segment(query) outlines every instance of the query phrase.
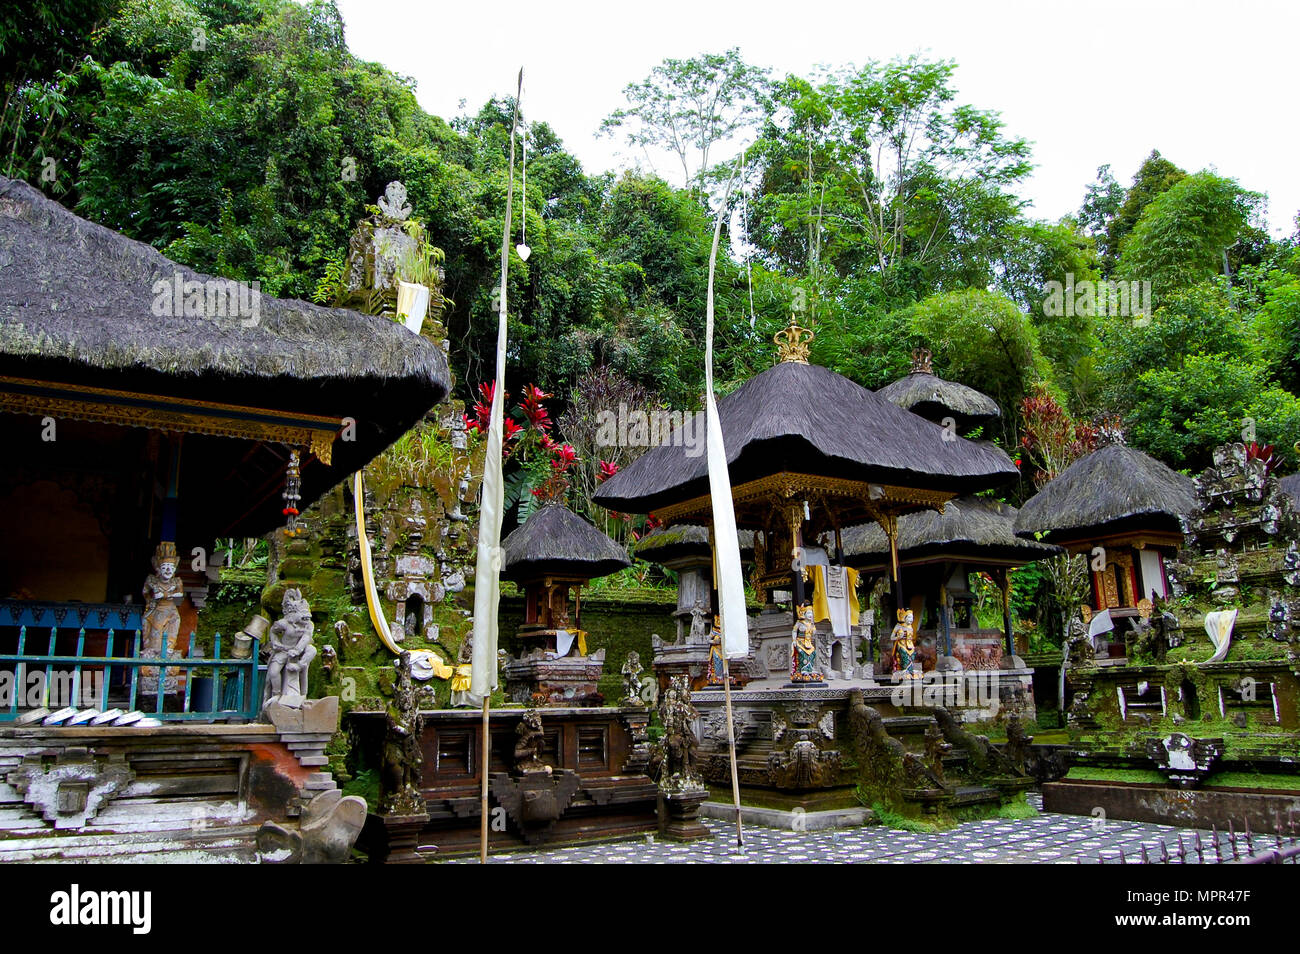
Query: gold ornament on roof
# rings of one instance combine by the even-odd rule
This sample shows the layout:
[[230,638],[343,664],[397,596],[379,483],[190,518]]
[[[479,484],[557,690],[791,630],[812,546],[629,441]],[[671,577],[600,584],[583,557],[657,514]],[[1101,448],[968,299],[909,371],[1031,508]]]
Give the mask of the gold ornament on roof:
[[921,347],[913,350],[912,354],[911,373],[922,373],[933,374],[932,365],[932,354],[930,349]]
[[812,331],[799,325],[793,313],[788,327],[776,333],[772,338],[777,346],[777,356],[780,363],[793,362],[807,364],[810,352],[810,345],[815,336]]

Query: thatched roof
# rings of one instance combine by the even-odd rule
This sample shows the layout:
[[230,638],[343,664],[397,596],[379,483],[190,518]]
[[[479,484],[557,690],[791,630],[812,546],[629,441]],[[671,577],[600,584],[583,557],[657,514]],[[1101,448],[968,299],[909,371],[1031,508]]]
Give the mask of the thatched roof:
[[1297,508],[1300,508],[1300,473],[1281,478],[1280,483],[1282,490],[1291,495],[1296,504]]
[[[1019,565],[1059,554],[1061,548],[1017,537],[1014,531],[1016,508],[991,498],[965,496],[948,502],[942,514],[926,511],[903,515],[898,521],[898,546],[900,561],[907,561],[946,556],[977,564],[982,557],[990,563]],[[879,524],[873,523],[847,528],[841,534],[846,562],[857,567],[881,566],[889,561],[888,541]]]
[[[354,440],[336,440],[331,467],[313,460],[303,467],[302,506],[372,459],[446,396],[450,383],[446,360],[437,345],[389,319],[259,294],[255,324],[247,312],[229,318],[191,314],[160,299],[161,289],[174,290],[176,281],[202,283],[217,298],[238,294],[238,285],[176,264],[151,247],[80,218],[25,183],[0,177],[0,375],[131,392],[163,399],[206,401],[355,420]],[[189,485],[190,494],[232,492],[223,479],[244,452],[232,451],[228,438],[198,436],[186,443],[189,464],[196,465],[204,447],[216,441],[210,464],[190,467],[195,474],[216,474],[212,488]],[[244,515],[218,532],[246,535],[263,532],[281,521],[279,498],[272,494],[251,512],[233,507],[231,513]]]
[[874,393],[890,402],[936,423],[941,423],[945,417],[952,417],[961,432],[999,419],[1002,411],[994,400],[981,392],[962,384],[945,380],[928,371],[915,371],[879,389]]
[[548,574],[579,576],[590,579],[604,576],[631,565],[627,552],[613,540],[558,501],[551,501],[532,514],[524,524],[509,534],[503,542],[505,557],[502,577],[516,582]]
[[[1005,483],[1019,473],[1005,454],[993,445],[963,440],[946,440],[943,428],[892,404],[841,375],[819,366],[784,361],[756,376],[717,403],[733,486],[775,473],[792,472],[941,491],[971,492]],[[602,506],[622,512],[650,512],[672,503],[692,499],[709,492],[702,411],[682,424],[700,437],[694,453],[680,437],[651,449],[602,484],[593,499]]]
[[[660,564],[687,556],[712,556],[707,527],[696,524],[678,524],[670,527],[659,527],[644,535],[633,547],[636,558]],[[741,561],[753,560],[753,530],[738,530]]]
[[1015,523],[1016,532],[1024,537],[1043,532],[1049,540],[1060,541],[1085,538],[1102,532],[1155,531],[1181,532],[1180,518],[1193,512],[1196,506],[1192,481],[1133,447],[1112,444],[1095,451],[1073,463],[1021,507]]

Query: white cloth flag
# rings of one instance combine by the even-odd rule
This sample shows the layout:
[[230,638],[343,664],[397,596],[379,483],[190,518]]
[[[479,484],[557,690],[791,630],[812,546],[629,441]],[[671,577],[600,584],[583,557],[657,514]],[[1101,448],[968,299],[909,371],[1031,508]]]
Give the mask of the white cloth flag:
[[745,657],[749,650],[749,636],[737,530],[725,448],[714,395],[713,378],[714,280],[721,226],[731,188],[730,182],[715,224],[710,262],[706,314],[706,411],[707,459],[714,530],[715,561],[724,653],[728,658]]
[[[503,450],[503,414],[507,336],[507,291],[515,151],[514,130],[516,117],[512,114],[510,164],[502,244],[496,370],[492,399],[482,489],[475,578],[474,621],[472,648],[471,694],[484,699],[498,686],[498,621],[500,574],[503,562],[503,552],[500,545],[504,503]],[[522,87],[521,69],[515,107],[517,113]]]

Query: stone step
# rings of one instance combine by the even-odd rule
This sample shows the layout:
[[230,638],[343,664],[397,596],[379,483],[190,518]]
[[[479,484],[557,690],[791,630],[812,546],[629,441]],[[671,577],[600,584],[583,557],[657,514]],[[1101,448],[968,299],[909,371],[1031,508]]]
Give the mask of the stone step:
[[161,837],[157,832],[53,834],[32,838],[13,838],[0,840],[0,863],[26,862],[101,863],[251,863],[256,861],[256,825],[231,827],[196,833],[187,832]]

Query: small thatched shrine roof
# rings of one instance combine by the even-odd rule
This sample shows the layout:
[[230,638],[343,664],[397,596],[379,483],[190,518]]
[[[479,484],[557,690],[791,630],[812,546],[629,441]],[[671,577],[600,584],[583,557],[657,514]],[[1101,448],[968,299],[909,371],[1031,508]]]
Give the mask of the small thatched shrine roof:
[[[930,491],[972,492],[1003,484],[1019,473],[1004,452],[989,444],[950,438],[941,427],[896,406],[841,375],[815,365],[786,360],[759,374],[717,403],[733,486],[783,472],[899,486]],[[704,417],[701,411],[682,424],[700,436],[694,450],[679,436],[649,450],[601,485],[593,499],[603,507],[622,512],[648,512],[709,493]]]
[[[166,258],[151,247],[81,218],[25,183],[0,177],[0,380],[0,394],[10,393],[9,410],[40,406],[42,388],[108,391],[129,425],[149,427],[184,404],[190,414],[202,414],[204,402],[222,405],[226,423],[246,419],[251,439],[269,448],[286,442],[277,437],[298,418],[314,417],[322,454],[303,458],[301,503],[304,507],[383,450],[445,397],[451,383],[445,358],[437,345],[389,319],[257,294],[239,283],[198,273]],[[192,529],[239,535],[257,535],[282,522],[278,490],[267,491],[262,473],[250,478],[240,463],[248,451],[229,440],[232,434],[215,426],[209,429],[173,428],[186,433],[186,497],[193,501],[205,497],[222,512],[204,516]],[[347,417],[356,423],[347,438],[330,441]],[[243,289],[243,302],[257,307],[229,313]],[[118,418],[86,415],[81,419],[120,424]]]
[[1282,490],[1290,495],[1293,499],[1298,509],[1300,509],[1300,473],[1281,478],[1280,483]]
[[[708,529],[701,525],[684,523],[668,527],[659,527],[644,535],[634,546],[636,558],[661,564],[690,556],[711,557]],[[753,530],[738,530],[741,560],[753,560]]]
[[617,543],[590,523],[572,512],[560,501],[551,501],[532,514],[523,525],[511,532],[502,543],[505,556],[502,577],[517,582],[550,574],[590,579],[604,576],[632,565],[627,552]]
[[991,422],[1001,417],[1001,409],[994,400],[981,392],[962,384],[945,380],[935,375],[931,369],[931,356],[927,349],[919,349],[914,353],[911,373],[877,390],[875,394],[902,408],[937,423],[948,417],[953,418],[959,430],[965,431]]
[[1181,518],[1194,512],[1196,505],[1192,480],[1176,472],[1137,449],[1122,445],[1111,445],[1099,449],[1073,463],[1021,507],[1014,526],[1018,535],[1031,537],[1040,532],[1053,542],[1080,540],[1099,535],[1126,532],[1155,531],[1181,533]]
[[[1016,536],[1014,526],[1017,510],[1008,504],[988,498],[967,496],[948,501],[943,512],[925,511],[903,515],[898,521],[898,551],[902,562],[942,558],[977,564],[984,560],[991,565],[1020,565],[1060,554],[1061,548]],[[848,527],[841,535],[846,562],[857,567],[887,566],[890,556],[887,537],[878,523]]]

